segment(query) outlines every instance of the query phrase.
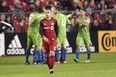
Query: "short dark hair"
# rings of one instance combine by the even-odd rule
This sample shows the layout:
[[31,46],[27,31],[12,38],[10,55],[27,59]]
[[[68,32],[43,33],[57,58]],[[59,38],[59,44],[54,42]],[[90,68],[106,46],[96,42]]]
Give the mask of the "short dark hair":
[[79,9],[82,10],[86,11],[86,9],[84,8]]
[[37,6],[37,11],[40,13],[44,12],[43,11],[43,7],[40,5]]
[[52,6],[51,8],[51,5],[46,5],[45,8],[47,10],[51,10]]
[[61,10],[61,7],[58,5],[56,5],[55,8],[56,9],[59,11]]

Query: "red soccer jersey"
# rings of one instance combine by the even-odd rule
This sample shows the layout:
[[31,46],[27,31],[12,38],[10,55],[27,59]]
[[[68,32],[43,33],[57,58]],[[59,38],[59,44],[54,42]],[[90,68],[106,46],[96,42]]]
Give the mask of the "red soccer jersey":
[[42,36],[45,36],[46,37],[51,41],[55,39],[56,39],[56,38],[58,35],[58,28],[57,21],[55,19],[47,20],[45,19],[47,18],[45,18],[41,20],[40,24]]

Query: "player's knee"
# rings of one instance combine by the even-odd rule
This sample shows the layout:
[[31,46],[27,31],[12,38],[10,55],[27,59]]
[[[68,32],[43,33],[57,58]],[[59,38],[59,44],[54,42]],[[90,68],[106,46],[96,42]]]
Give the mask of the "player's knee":
[[51,51],[50,50],[49,57],[51,56],[55,56],[55,52]]
[[27,49],[31,49],[33,47],[28,45],[27,48]]
[[36,49],[41,50],[43,48],[40,46],[36,46]]
[[79,45],[77,45],[77,49],[80,50],[81,46]]
[[88,45],[86,46],[87,50],[90,50],[90,46]]
[[66,49],[66,45],[62,45],[62,48],[65,49]]

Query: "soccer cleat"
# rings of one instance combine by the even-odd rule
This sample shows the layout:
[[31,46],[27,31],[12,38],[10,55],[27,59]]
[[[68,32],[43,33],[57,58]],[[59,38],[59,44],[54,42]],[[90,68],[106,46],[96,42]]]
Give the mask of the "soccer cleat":
[[39,64],[37,62],[33,62],[34,66],[35,65]]
[[66,64],[66,61],[63,61],[63,64]]
[[61,62],[58,61],[56,62],[55,63],[55,64],[59,64]]
[[53,74],[54,72],[53,68],[52,70],[51,68],[49,71],[49,74]]
[[74,60],[77,64],[79,61],[79,59],[75,58]]
[[84,62],[89,63],[90,63],[90,59],[88,59]]
[[25,65],[29,65],[31,63],[27,62],[26,61]]

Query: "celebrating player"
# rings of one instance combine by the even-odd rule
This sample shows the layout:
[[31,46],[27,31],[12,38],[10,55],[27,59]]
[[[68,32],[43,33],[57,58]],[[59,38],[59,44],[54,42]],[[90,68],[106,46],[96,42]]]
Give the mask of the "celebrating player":
[[56,21],[57,19],[58,24],[58,28],[59,28],[58,32],[59,34],[57,47],[55,55],[55,61],[57,62],[54,62],[58,64],[59,62],[59,53],[60,49],[59,51],[58,47],[61,47],[61,56],[60,61],[65,64],[66,62],[67,49],[66,48],[66,26],[67,24],[71,24],[70,20],[67,18],[71,16],[69,15],[65,16],[64,14],[60,13],[60,6],[57,5],[57,7],[56,5],[54,10],[55,16]]
[[33,44],[35,47],[34,51],[33,55],[34,53],[34,58],[33,62],[34,64],[38,64],[38,60],[40,64],[41,62],[42,64],[42,50],[41,52],[42,44],[42,38],[39,32],[38,31],[40,28],[40,24],[39,24],[43,17],[44,19],[45,17],[45,15],[40,12],[43,12],[42,7],[37,7],[38,12],[31,13],[29,17],[29,26],[27,34],[27,43],[26,58],[26,63],[24,64],[30,64],[28,58],[29,60],[30,50],[32,47]]
[[54,19],[52,19],[52,15],[51,6],[49,5],[48,4],[45,8],[45,12],[46,18],[42,19],[40,23],[41,27],[41,29],[43,40],[43,45],[45,53],[47,57],[47,61],[46,59],[47,63],[47,64],[49,68],[49,72],[51,75],[54,71],[53,68],[55,60],[54,56],[55,56],[56,42],[56,41],[58,37],[58,28],[57,21]]
[[90,22],[90,18],[85,16],[85,12],[86,13],[84,9],[82,9],[80,10],[80,14],[79,18],[77,18],[75,26],[77,26],[79,30],[78,29],[78,34],[76,40],[77,47],[76,54],[76,58],[73,60],[78,63],[79,61],[79,59],[80,49],[83,44],[84,43],[87,49],[87,57],[88,55],[86,62],[90,62],[90,52],[91,54],[90,49],[90,43],[91,45],[90,37],[89,26]]

